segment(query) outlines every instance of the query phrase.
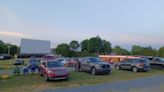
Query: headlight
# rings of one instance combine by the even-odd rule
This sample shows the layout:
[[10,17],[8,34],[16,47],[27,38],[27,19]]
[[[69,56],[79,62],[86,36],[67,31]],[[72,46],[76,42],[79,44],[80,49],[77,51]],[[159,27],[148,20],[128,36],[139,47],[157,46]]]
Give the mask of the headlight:
[[48,69],[47,73],[50,74],[55,73],[53,71],[49,70]]
[[101,69],[101,66],[99,65],[94,66],[97,68],[95,69]]

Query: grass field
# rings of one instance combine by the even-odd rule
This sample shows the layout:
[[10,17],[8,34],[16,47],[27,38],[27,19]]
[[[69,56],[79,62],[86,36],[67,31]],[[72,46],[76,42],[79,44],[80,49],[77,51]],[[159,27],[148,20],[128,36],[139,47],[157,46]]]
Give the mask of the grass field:
[[19,76],[16,77],[16,76],[6,80],[1,80],[0,83],[0,91],[5,92],[25,92],[40,91],[49,88],[69,87],[85,85],[91,85],[99,83],[110,82],[126,80],[134,79],[144,77],[152,76],[156,75],[160,75],[164,74],[164,72],[161,70],[152,70],[149,72],[144,72],[134,73],[130,71],[124,71],[120,70],[120,71],[113,69],[111,74],[109,75],[100,75],[94,76],[90,74],[82,72],[79,73],[75,72],[71,72],[70,76],[71,75],[69,80],[65,81],[57,81],[45,82],[43,78],[38,75],[34,74],[36,75]]
[[[12,60],[0,60],[0,69],[9,69],[15,66],[13,65],[15,61],[15,59],[10,59]],[[25,64],[27,64],[29,59],[24,59]]]

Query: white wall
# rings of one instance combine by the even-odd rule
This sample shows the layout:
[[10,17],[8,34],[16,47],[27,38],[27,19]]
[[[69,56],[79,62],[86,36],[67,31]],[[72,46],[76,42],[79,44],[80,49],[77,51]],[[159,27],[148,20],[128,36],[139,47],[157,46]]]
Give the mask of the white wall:
[[20,51],[21,55],[23,53],[30,54],[34,54],[39,53],[40,54],[51,53],[50,45],[50,41],[39,40],[27,39],[21,39]]

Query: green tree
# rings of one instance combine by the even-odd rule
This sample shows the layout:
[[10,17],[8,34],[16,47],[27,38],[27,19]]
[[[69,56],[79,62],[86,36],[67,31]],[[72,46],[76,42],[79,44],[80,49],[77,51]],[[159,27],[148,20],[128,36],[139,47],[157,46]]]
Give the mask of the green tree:
[[164,57],[164,46],[162,47],[160,47],[158,51],[158,56],[160,57]]
[[102,42],[103,46],[102,49],[102,53],[107,54],[109,54],[111,52],[112,48],[111,47],[111,43],[109,41],[103,40]]
[[134,55],[141,55],[142,53],[143,48],[141,46],[133,45],[132,48],[131,53]]
[[71,51],[73,51],[78,52],[80,45],[78,41],[72,40],[74,41],[71,41],[69,46],[70,46]]
[[70,48],[68,44],[63,43],[63,44],[58,45],[56,49],[55,50],[56,54],[59,54],[63,56],[67,56],[66,57],[70,55]]
[[81,47],[81,51],[83,52],[85,52],[83,51],[88,52],[89,40],[87,39],[85,40],[84,40],[80,43]]
[[92,53],[99,54],[101,51],[103,46],[101,38],[98,36],[96,37],[90,38],[89,42],[88,47],[89,52]]
[[131,53],[125,49],[124,49],[119,46],[115,46],[113,49],[113,52],[117,55],[129,55]]
[[136,46],[138,45],[133,45],[132,47],[132,51],[131,51],[133,55],[138,55],[151,56],[156,56],[157,54],[157,53],[156,49],[154,49],[150,46],[146,47]]
[[10,54],[13,55],[19,54],[18,53],[19,47],[15,45],[11,45],[10,48]]

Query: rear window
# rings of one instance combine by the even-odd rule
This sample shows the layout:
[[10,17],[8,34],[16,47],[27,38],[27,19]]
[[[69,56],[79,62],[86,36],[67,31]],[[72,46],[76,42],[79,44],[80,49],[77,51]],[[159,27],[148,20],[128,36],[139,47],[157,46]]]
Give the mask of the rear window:
[[63,67],[63,64],[61,62],[57,61],[49,61],[51,62],[47,62],[47,67]]

